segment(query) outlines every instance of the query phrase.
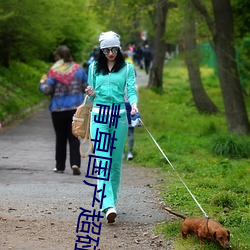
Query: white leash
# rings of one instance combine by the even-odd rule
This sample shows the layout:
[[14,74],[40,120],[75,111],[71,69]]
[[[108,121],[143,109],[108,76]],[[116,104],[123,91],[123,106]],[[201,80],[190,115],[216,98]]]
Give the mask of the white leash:
[[208,217],[206,213],[201,206],[192,193],[188,187],[182,179],[173,165],[163,151],[160,147],[159,145],[154,138],[145,125],[140,118],[139,118],[141,122],[152,139],[158,148],[169,164],[176,173],[179,178],[187,190],[198,206],[205,216],[205,217],[209,218]]

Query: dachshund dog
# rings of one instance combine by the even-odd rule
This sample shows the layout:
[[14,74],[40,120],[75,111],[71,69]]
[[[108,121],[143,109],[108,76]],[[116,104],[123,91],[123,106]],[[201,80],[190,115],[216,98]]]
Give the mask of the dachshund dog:
[[220,223],[209,218],[187,218],[187,217],[183,215],[173,211],[165,207],[162,208],[174,215],[183,219],[183,222],[181,227],[182,235],[183,239],[187,239],[187,235],[190,234],[196,235],[200,240],[201,241],[207,240],[210,241],[215,241],[219,243],[223,248],[224,249],[231,249],[229,242],[230,238],[230,233],[227,229],[222,227]]

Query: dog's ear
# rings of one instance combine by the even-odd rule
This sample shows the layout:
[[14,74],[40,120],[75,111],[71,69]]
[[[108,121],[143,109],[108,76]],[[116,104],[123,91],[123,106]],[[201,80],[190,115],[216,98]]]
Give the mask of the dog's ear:
[[227,236],[229,242],[230,238],[230,232],[231,231],[227,230],[228,234],[228,238]]
[[214,232],[213,235],[213,239],[216,240],[216,232]]

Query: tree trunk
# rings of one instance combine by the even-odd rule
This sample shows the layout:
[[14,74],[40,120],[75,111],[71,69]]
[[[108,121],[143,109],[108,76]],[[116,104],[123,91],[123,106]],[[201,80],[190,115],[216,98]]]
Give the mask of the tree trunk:
[[219,112],[216,106],[211,100],[207,94],[202,83],[200,72],[200,58],[196,46],[196,35],[195,18],[189,14],[193,11],[192,6],[187,6],[187,9],[185,21],[185,49],[186,61],[188,72],[190,85],[193,98],[197,108],[200,113],[206,113],[210,114]]
[[218,73],[221,85],[226,117],[229,131],[234,132],[238,134],[246,134],[250,133],[250,126],[249,122],[242,89],[239,79],[237,68],[235,50],[234,46],[233,27],[233,20],[232,9],[230,4],[230,0],[212,0],[213,8],[215,19],[215,26],[216,32],[214,36],[214,42],[217,61],[218,67]]
[[164,64],[166,49],[166,44],[164,40],[165,29],[166,25],[166,20],[168,9],[168,1],[166,0],[157,0],[156,12],[155,21],[155,34],[153,46],[153,57],[152,66],[150,70],[149,81],[148,86],[149,88],[154,87],[156,87],[162,89],[163,87],[163,79],[162,81]]
[[191,0],[194,5],[204,17],[211,32],[212,33],[218,68],[218,72],[223,98],[228,128],[229,132],[240,134],[250,134],[250,125],[244,99],[243,91],[240,84],[237,68],[234,44],[233,19],[232,8],[229,0],[212,0],[215,24],[211,18],[204,4],[199,0]]

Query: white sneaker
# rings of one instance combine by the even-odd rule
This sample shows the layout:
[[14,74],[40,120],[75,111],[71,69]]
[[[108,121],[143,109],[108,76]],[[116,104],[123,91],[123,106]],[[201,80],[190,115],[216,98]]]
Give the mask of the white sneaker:
[[106,214],[106,216],[108,223],[114,223],[115,221],[116,215],[117,217],[117,212],[115,208],[108,208]]
[[127,156],[127,160],[132,160],[133,158],[133,154],[130,152],[128,152]]
[[64,171],[63,170],[59,170],[56,168],[55,168],[52,170],[56,173],[64,173]]

